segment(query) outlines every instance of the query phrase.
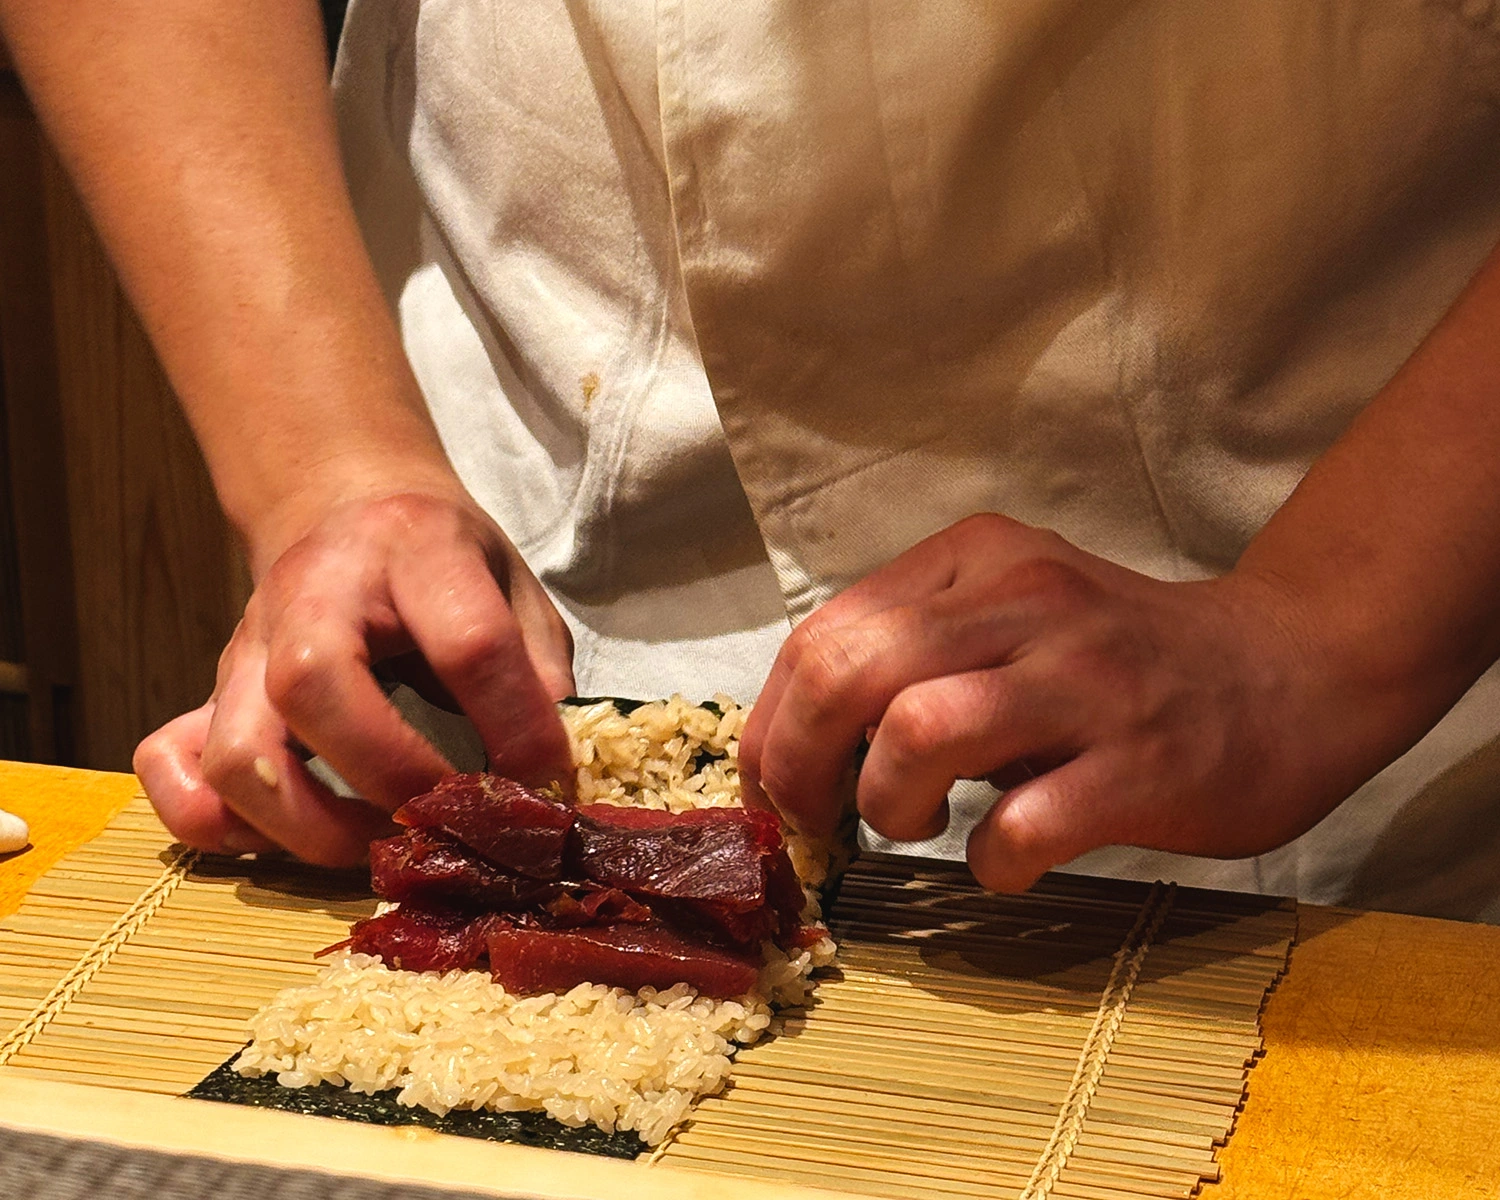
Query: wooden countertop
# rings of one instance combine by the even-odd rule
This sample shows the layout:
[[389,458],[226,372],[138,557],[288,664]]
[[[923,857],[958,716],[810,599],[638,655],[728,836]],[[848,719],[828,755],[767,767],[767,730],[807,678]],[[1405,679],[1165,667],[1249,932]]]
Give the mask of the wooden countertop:
[[[1204,1200],[1245,1200],[1252,1197],[1412,1198],[1493,1196],[1500,1177],[1500,927],[1303,905],[1288,973],[1270,999],[1264,1017],[1265,1058],[1251,1073],[1248,1103],[1222,1159],[1223,1180],[1203,1190]],[[0,916],[14,910],[34,880],[70,849],[95,835],[139,788],[132,776],[0,762],[0,807],[21,815],[32,825],[32,849],[0,859]]]

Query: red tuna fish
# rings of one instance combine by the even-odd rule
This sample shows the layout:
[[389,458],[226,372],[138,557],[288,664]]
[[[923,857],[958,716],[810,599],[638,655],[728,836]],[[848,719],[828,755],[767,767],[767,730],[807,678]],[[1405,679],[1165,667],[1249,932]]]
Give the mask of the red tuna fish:
[[541,906],[564,892],[567,885],[561,882],[546,882],[502,870],[442,831],[431,829],[413,829],[402,835],[373,842],[370,848],[371,882],[376,894],[393,901],[439,908],[472,908],[480,910],[513,912]]
[[325,954],[347,947],[355,952],[375,956],[394,969],[422,972],[474,968],[487,954],[486,935],[495,917],[468,918],[459,914],[419,910],[396,909],[375,917],[357,922],[352,929],[350,938],[320,953]]
[[706,997],[725,998],[741,995],[753,989],[758,981],[759,957],[695,943],[660,925],[624,925],[554,931],[509,927],[497,923],[488,933],[489,962],[493,979],[517,995],[566,991],[580,983],[594,983],[635,991],[647,986],[663,990],[684,982]]
[[535,792],[511,780],[487,774],[465,774],[444,779],[433,791],[409,801],[395,812],[394,820],[410,828],[443,830],[497,865],[533,878],[550,881],[562,878],[563,854],[575,814],[573,807]]
[[603,885],[618,887],[647,898],[670,919],[739,945],[750,945],[797,928],[804,898],[783,844],[779,823],[773,814],[757,810],[718,808],[675,813],[597,805],[579,812],[568,859],[575,872]]

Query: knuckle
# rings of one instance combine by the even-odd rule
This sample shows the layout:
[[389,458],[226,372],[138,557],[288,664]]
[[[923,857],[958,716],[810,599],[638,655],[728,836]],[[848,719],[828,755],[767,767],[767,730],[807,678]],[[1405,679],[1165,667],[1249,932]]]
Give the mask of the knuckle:
[[897,766],[928,761],[941,754],[951,738],[954,723],[945,706],[933,699],[903,693],[893,700],[880,724],[878,735],[885,743],[885,750]]
[[226,828],[233,820],[220,803],[184,805],[180,807],[164,806],[158,808],[159,817],[173,836],[186,845],[211,852],[221,850]]
[[293,544],[276,559],[253,593],[247,605],[242,625],[250,631],[264,633],[288,607],[295,606],[304,595],[310,578],[320,578],[320,568],[326,568],[329,552],[328,536],[314,533]]
[[804,700],[814,715],[832,714],[838,711],[853,693],[857,693],[865,680],[870,666],[870,653],[864,639],[856,631],[840,630],[825,633],[815,638],[798,663],[796,679]]
[[971,850],[968,859],[970,869],[976,880],[985,890],[998,893],[1018,893],[1026,890],[1041,875],[1041,871],[1033,872],[1023,869],[1019,863],[993,854],[975,853]]
[[504,631],[487,624],[474,623],[456,631],[446,638],[443,644],[432,651],[435,669],[463,679],[483,678],[493,673],[499,662],[511,646],[511,640]]
[[781,661],[794,669],[820,636],[821,624],[817,613],[794,627],[783,643],[778,657]]
[[982,558],[995,552],[998,547],[1020,544],[1030,544],[1040,539],[1043,545],[1050,535],[1044,530],[1038,529],[997,512],[988,511],[968,515],[936,536],[952,540],[956,552],[965,557]]
[[1075,611],[1091,603],[1098,596],[1098,586],[1078,568],[1051,555],[1042,554],[1027,558],[1010,567],[1002,577],[1002,587],[1013,595],[1052,611]]
[[217,847],[219,822],[211,818],[206,818],[194,809],[179,810],[171,805],[156,804],[156,809],[158,817],[171,835],[180,842],[195,849],[212,850]]
[[408,547],[461,542],[478,544],[482,558],[492,567],[498,554],[498,531],[476,510],[469,510],[453,499],[419,493],[399,493],[370,501],[361,512],[359,520],[383,537],[393,538],[396,545]]
[[972,539],[987,541],[999,536],[1003,536],[1027,527],[1012,519],[995,512],[982,512],[970,515],[951,526],[949,532],[966,541]]
[[132,769],[137,776],[147,783],[167,766],[169,750],[166,735],[161,728],[145,736],[134,750],[132,757]]
[[571,661],[574,644],[573,634],[566,620],[553,608],[548,607],[545,617],[552,641],[564,652],[567,659]]
[[414,529],[433,519],[443,509],[433,498],[416,493],[399,493],[370,501],[363,512],[367,520],[382,525],[389,524],[404,529]]
[[768,759],[762,761],[755,780],[765,796],[785,819],[795,828],[805,833],[820,835],[830,832],[831,822],[822,798],[806,795],[806,788],[800,785],[800,777],[786,762]]
[[[240,652],[249,636],[246,626],[251,608],[247,605],[246,616],[239,621],[217,658],[215,676],[217,685],[222,686],[228,681]],[[254,604],[253,597],[250,603]]]
[[1035,823],[1023,813],[1009,821],[1005,829],[1007,848],[1014,859],[1020,862],[1029,863],[1050,858],[1050,840]]
[[339,657],[329,645],[317,639],[304,637],[292,639],[284,648],[279,648],[268,657],[265,672],[265,691],[273,706],[281,713],[307,712],[319,707],[328,690],[330,677],[339,665]]
[[987,830],[985,837],[971,837],[967,853],[970,868],[976,879],[987,891],[1012,893],[1026,890],[1048,869],[1060,860],[1032,824],[1024,820],[1006,822],[1003,831]]
[[937,836],[947,825],[946,803],[940,801],[935,807],[913,804],[909,794],[891,795],[882,793],[860,794],[859,803],[860,816],[879,834],[894,841],[917,841]]

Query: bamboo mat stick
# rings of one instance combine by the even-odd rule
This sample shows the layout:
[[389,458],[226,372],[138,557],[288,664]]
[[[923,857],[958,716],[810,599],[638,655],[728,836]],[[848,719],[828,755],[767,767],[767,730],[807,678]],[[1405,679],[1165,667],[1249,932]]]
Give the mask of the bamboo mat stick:
[[[925,1161],[930,1157],[953,1164],[989,1161],[1023,1164],[1029,1172],[1045,1142],[1037,1137],[1024,1138],[993,1131],[984,1140],[971,1136],[934,1140],[927,1131],[892,1123],[876,1125],[813,1119],[800,1128],[785,1120],[769,1119],[728,1107],[707,1131],[690,1125],[677,1139],[684,1144],[727,1133],[772,1144],[798,1141],[805,1145],[819,1144],[836,1150],[846,1143],[876,1148],[910,1161]],[[1165,1156],[1155,1147],[1143,1149],[1124,1139],[1091,1140],[1081,1144],[1076,1153],[1079,1158],[1180,1174],[1191,1172],[1195,1178],[1212,1155],[1209,1147]]]
[[[1015,1011],[1032,1016],[1039,1015],[1038,1002],[1048,1011],[1062,1013],[1082,1011],[1087,989],[1076,985],[1072,988],[1030,986],[1027,981],[997,980],[992,983],[981,979],[960,980],[922,963],[896,963],[888,957],[875,964],[863,965],[845,960],[841,962],[841,981],[849,985],[848,995],[867,991],[885,999],[915,993],[938,996],[956,1004],[983,1005],[988,1008],[1009,1001],[1016,1001]],[[1150,979],[1142,984],[1143,1006],[1136,1015],[1148,1017],[1159,999],[1170,1000],[1174,981]],[[1240,1005],[1246,1012],[1252,1011],[1251,995],[1276,976],[1270,972],[1245,980]],[[1191,1022],[1198,1026],[1214,1020],[1209,1014],[1188,1010],[1169,1014],[1173,1022]],[[1234,1023],[1241,1024],[1235,1012]]]
[[[813,1014],[784,1018],[785,1029],[844,1026],[891,1030],[893,1035],[947,1044],[957,1039],[976,1044],[1004,1040],[1033,1043],[1039,1046],[1058,1045],[1059,1040],[1087,1030],[1088,1021],[1080,1014],[1064,1019],[1052,1014],[1032,1014],[1020,1023],[979,1011],[965,1012],[949,1007],[934,1014],[930,1008],[887,1002],[872,991],[869,997],[828,987]],[[1200,1038],[1170,1026],[1151,1028],[1143,1022],[1133,1022],[1128,1033],[1131,1040],[1164,1053],[1174,1046],[1189,1052],[1192,1059],[1200,1061],[1217,1057],[1226,1062],[1235,1061],[1245,1040],[1245,1033]]]
[[[945,1150],[977,1157],[998,1157],[1032,1165],[1046,1142],[1040,1131],[1024,1137],[987,1123],[965,1128],[963,1123],[927,1125],[882,1114],[883,1119],[866,1120],[854,1113],[823,1113],[813,1109],[793,1116],[747,1103],[737,1103],[712,1112],[714,1129],[750,1131],[793,1140],[805,1130],[826,1130],[830,1136],[857,1143],[902,1147],[912,1151]],[[1112,1161],[1164,1164],[1199,1171],[1212,1164],[1212,1143],[1206,1140],[1195,1146],[1144,1145],[1135,1137],[1117,1137],[1093,1133],[1081,1140],[1074,1153],[1084,1156],[1105,1157]],[[691,1127],[679,1137],[686,1139]]]
[[[953,1141],[961,1144],[988,1143],[1000,1138],[1011,1144],[1032,1146],[1039,1154],[1052,1127],[1041,1119],[1028,1129],[1019,1122],[998,1123],[992,1114],[978,1117],[916,1105],[900,1111],[847,1099],[838,1105],[806,1104],[793,1108],[786,1104],[764,1103],[751,1094],[736,1093],[731,1101],[714,1097],[703,1102],[694,1118],[695,1124],[723,1124],[731,1128],[741,1121],[755,1121],[759,1126],[782,1128],[792,1132],[804,1126],[832,1126],[846,1130],[878,1131],[891,1136],[908,1136],[934,1146]],[[1101,1139],[1100,1144],[1128,1147],[1148,1146],[1165,1161],[1211,1159],[1214,1143],[1212,1136],[1111,1125],[1100,1121],[1091,1124],[1088,1137]]]
[[[691,1129],[680,1138],[685,1145],[725,1158],[757,1158],[765,1162],[789,1157],[796,1162],[828,1167],[860,1164],[885,1173],[919,1177],[930,1182],[942,1181],[965,1188],[1018,1189],[1024,1185],[1031,1161],[1008,1162],[966,1155],[934,1152],[905,1153],[888,1146],[861,1145],[852,1151],[843,1139],[819,1140],[804,1138],[788,1144],[785,1140],[738,1134],[720,1134],[711,1138],[696,1137]],[[1188,1190],[1197,1184],[1201,1175],[1195,1170],[1154,1169],[1121,1162],[1096,1162],[1077,1165],[1075,1179],[1089,1179],[1107,1187],[1158,1195],[1161,1187]]]
[[[885,1078],[897,1081],[933,1082],[952,1077],[957,1072],[966,1070],[977,1083],[994,1077],[1018,1085],[1023,1082],[1044,1086],[1051,1093],[1059,1083],[1065,1085],[1073,1064],[1059,1056],[1048,1061],[1002,1049],[997,1052],[968,1055],[932,1054],[916,1060],[904,1054],[830,1046],[825,1053],[816,1053],[816,1046],[778,1047],[774,1041],[755,1057],[762,1066],[797,1065],[810,1069]],[[1243,1086],[1240,1078],[1166,1070],[1152,1062],[1124,1062],[1111,1056],[1108,1072],[1111,1079],[1141,1090],[1163,1090],[1192,1099],[1215,1099],[1237,1104]]]
[[[804,1026],[795,1046],[772,1041],[756,1053],[756,1061],[769,1062],[788,1060],[825,1063],[831,1067],[844,1063],[866,1064],[871,1069],[883,1068],[899,1076],[907,1072],[934,1069],[950,1073],[956,1070],[971,1070],[976,1078],[999,1071],[1056,1077],[1060,1069],[1069,1073],[1076,1057],[1046,1043],[1013,1041],[989,1037],[944,1042],[918,1037],[889,1036],[875,1046],[850,1046],[840,1027],[826,1028],[814,1023]],[[1148,1077],[1190,1088],[1232,1087],[1238,1095],[1238,1085],[1222,1065],[1128,1054],[1111,1055],[1110,1068],[1124,1079]]]
[[182,1081],[170,1077],[138,1076],[131,1078],[93,1070],[85,1060],[66,1067],[54,1067],[45,1062],[27,1066],[24,1070],[5,1068],[17,1076],[22,1076],[29,1081],[33,1080],[60,1083],[74,1083],[177,1098],[187,1089]]
[[[770,1061],[782,1053],[796,1056],[822,1054],[836,1060],[852,1053],[857,1060],[882,1061],[909,1064],[915,1055],[928,1062],[941,1062],[947,1070],[966,1064],[976,1071],[988,1070],[1003,1056],[1006,1070],[1050,1071],[1065,1063],[1070,1070],[1076,1055],[1040,1037],[1009,1037],[991,1033],[946,1039],[894,1029],[876,1045],[850,1048],[845,1025],[812,1021],[799,1024],[795,1048],[771,1042],[757,1056]],[[1226,1056],[1222,1062],[1207,1061],[1196,1055],[1176,1060],[1169,1055],[1134,1052],[1128,1044],[1123,1049],[1117,1040],[1110,1067],[1129,1073],[1162,1070],[1153,1077],[1181,1082],[1187,1086],[1211,1086],[1230,1077],[1223,1067],[1244,1061],[1237,1056]]]
[[[994,1197],[997,1189],[989,1182],[950,1180],[851,1163],[831,1165],[801,1163],[797,1173],[808,1182],[829,1187],[858,1186],[865,1194],[920,1200],[946,1200],[950,1197]],[[1139,1200],[1142,1192],[1086,1183],[1076,1183],[1057,1193],[1082,1200]],[[734,1173],[780,1181],[787,1180],[787,1168],[778,1160],[761,1160],[741,1153],[736,1156],[733,1167]],[[673,1164],[711,1171],[723,1171],[723,1149],[687,1152]],[[1174,1189],[1153,1194],[1187,1197],[1190,1191]]]

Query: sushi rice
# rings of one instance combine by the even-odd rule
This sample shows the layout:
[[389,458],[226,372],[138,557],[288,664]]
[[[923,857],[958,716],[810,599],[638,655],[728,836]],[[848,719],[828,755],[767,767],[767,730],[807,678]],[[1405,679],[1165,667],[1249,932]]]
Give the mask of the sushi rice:
[[[399,1088],[398,1102],[443,1114],[453,1109],[541,1110],[565,1125],[634,1131],[649,1145],[657,1145],[685,1117],[694,1099],[724,1087],[736,1047],[752,1044],[771,1028],[775,1008],[806,1004],[813,989],[812,972],[833,962],[835,946],[828,938],[791,955],[768,944],[757,990],[729,1001],[700,997],[687,985],[635,992],[584,983],[561,995],[514,997],[482,971],[418,972],[391,970],[371,956],[342,953],[309,985],[283,990],[251,1020],[252,1040],[233,1068],[248,1077],[274,1074],[282,1086],[303,1087],[325,1082],[366,1093]],[[641,806],[671,811],[739,805],[738,746],[747,711],[720,695],[709,708],[675,697],[622,713],[609,701],[561,710],[572,741],[578,802]],[[818,916],[816,892],[828,869],[825,847],[789,836],[789,850],[808,895],[808,920]]]

